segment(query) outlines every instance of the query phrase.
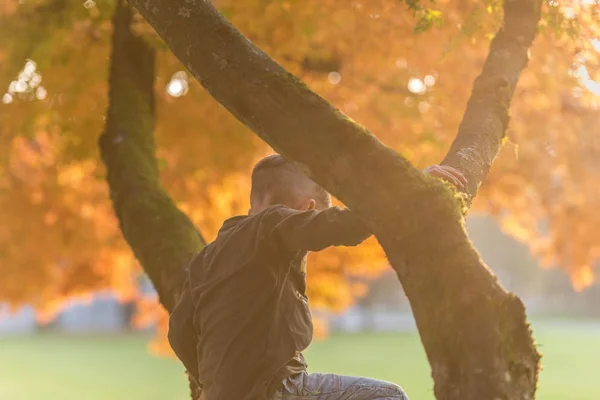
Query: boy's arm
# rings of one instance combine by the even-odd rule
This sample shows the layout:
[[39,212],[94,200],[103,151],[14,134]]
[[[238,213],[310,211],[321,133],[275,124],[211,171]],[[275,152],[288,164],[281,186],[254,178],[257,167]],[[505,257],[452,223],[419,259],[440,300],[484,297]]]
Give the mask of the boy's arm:
[[191,377],[198,383],[198,367],[196,331],[193,323],[194,313],[194,308],[190,290],[189,282],[186,280],[183,286],[183,292],[169,319],[169,323],[168,340],[173,350],[177,356],[184,365]]
[[[372,234],[362,220],[350,210],[333,207],[320,211],[316,210],[306,211],[295,210],[281,206],[273,209],[272,213],[277,213],[278,221],[272,231],[272,237],[290,251],[304,250],[309,251],[318,251],[328,247],[341,245],[350,246],[358,245]],[[426,168],[423,172],[448,181],[460,189],[464,189],[467,181],[461,172],[449,166],[432,165]]]
[[304,250],[309,251],[319,251],[331,246],[356,246],[372,235],[365,223],[351,210],[334,207],[321,210],[300,211],[278,206],[273,212],[278,213],[279,221],[273,228],[271,233],[272,237],[286,249],[290,251]]

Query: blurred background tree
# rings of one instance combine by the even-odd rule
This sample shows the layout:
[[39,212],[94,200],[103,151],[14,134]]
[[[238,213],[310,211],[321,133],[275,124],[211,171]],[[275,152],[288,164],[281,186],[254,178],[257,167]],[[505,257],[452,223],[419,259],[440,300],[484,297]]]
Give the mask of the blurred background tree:
[[[0,1],[0,272],[0,301],[16,306],[28,303],[34,305],[43,319],[49,320],[72,296],[87,296],[99,289],[111,289],[124,301],[138,301],[140,310],[155,309],[140,293],[139,279],[142,272],[122,238],[112,210],[97,147],[107,107],[112,2],[49,0],[13,1]],[[353,1],[313,0],[298,1],[220,0],[214,2],[239,30],[316,91],[420,167],[439,162],[455,135],[474,79],[479,72],[491,39],[501,20],[499,1],[441,0],[415,12],[398,0]],[[494,216],[509,234],[527,244],[545,265],[568,270],[575,288],[582,289],[594,282],[594,262],[600,255],[600,163],[600,139],[597,134],[600,123],[600,28],[599,5],[592,0],[550,1],[544,5],[544,15],[529,67],[523,75],[513,102],[509,139],[474,204],[474,210]],[[163,185],[208,240],[212,240],[223,219],[248,209],[249,173],[254,162],[271,150],[223,109],[190,76],[141,18],[135,27],[158,49],[156,85],[157,111],[156,138]],[[384,255],[374,240],[355,249],[335,249],[314,255],[308,283],[314,308],[343,309],[365,292],[365,279],[377,277],[387,267]]]

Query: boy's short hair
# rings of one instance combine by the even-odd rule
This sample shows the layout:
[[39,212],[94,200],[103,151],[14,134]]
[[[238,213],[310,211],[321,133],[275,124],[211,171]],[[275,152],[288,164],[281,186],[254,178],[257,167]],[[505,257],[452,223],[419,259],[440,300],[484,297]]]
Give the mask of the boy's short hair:
[[326,190],[316,183],[305,174],[295,165],[278,154],[274,154],[261,159],[255,166],[252,173],[251,204],[259,200],[270,194],[270,203],[287,205],[291,204],[303,196],[308,196],[316,201],[316,209],[323,209],[331,207],[331,196]]

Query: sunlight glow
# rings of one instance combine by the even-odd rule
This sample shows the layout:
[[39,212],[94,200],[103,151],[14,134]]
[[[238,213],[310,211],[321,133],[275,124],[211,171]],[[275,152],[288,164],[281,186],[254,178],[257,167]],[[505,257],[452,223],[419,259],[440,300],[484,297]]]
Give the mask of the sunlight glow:
[[340,83],[342,78],[341,74],[339,72],[333,71],[335,72],[330,72],[328,76],[328,80],[330,83],[335,85]]
[[188,92],[189,87],[188,74],[184,71],[180,71],[173,74],[171,79],[166,88],[167,92],[170,96],[178,98],[184,95]]
[[416,78],[411,78],[408,83],[408,89],[411,93],[418,94],[423,94],[427,91],[427,87],[425,83],[420,79]]
[[425,85],[429,86],[427,87],[433,87],[431,86],[435,85],[436,79],[433,75],[427,75],[426,77],[425,75],[424,81]]
[[2,100],[5,105],[11,103],[16,99],[21,99],[30,101],[34,99],[42,100],[47,97],[47,90],[41,86],[42,76],[37,70],[37,64],[32,60],[27,60],[23,68],[19,73],[17,79],[12,81],[9,85],[7,92],[3,95]]
[[589,76],[589,72],[585,66],[581,65],[576,71],[575,74],[579,79],[582,85],[589,91],[597,96],[600,96],[600,83],[595,81]]
[[174,97],[179,97],[183,94],[184,90],[184,86],[181,80],[172,80],[168,85],[167,90],[170,95]]
[[30,80],[30,82],[29,84],[33,87],[37,86],[42,82],[42,78],[40,74],[38,73],[34,73]]
[[573,8],[571,7],[565,7],[563,10],[563,14],[567,19],[571,19],[575,18],[575,12]]
[[47,96],[47,91],[44,87],[40,86],[36,88],[36,97],[38,100],[42,100],[46,98]]
[[28,86],[26,82],[22,80],[20,80],[16,82],[15,87],[15,92],[19,93],[23,93],[27,90]]
[[[22,73],[26,75],[29,79],[30,78],[32,74],[36,71],[37,65],[33,60],[28,60],[26,63]],[[18,78],[21,79],[21,77]]]

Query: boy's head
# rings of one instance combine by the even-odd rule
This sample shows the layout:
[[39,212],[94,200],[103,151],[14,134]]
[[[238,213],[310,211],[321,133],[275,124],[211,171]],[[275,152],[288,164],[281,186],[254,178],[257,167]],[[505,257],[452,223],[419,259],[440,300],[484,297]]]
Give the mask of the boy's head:
[[309,178],[296,166],[278,154],[275,154],[264,158],[257,163],[252,171],[251,208],[248,214],[255,214],[273,205],[281,204],[291,208],[300,210],[321,209],[331,207],[331,197],[328,192]]

